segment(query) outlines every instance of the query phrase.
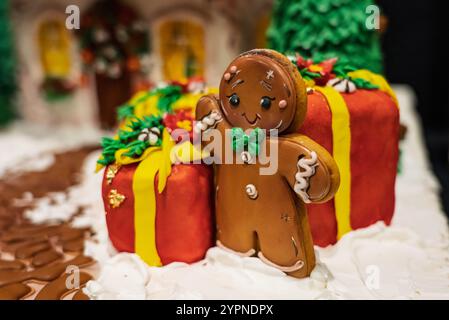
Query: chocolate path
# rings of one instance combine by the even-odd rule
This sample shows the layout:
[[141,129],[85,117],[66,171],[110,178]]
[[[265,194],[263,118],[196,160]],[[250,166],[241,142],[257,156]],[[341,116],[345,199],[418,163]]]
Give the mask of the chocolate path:
[[[27,172],[20,174],[5,174],[0,181],[0,299],[10,299],[14,300],[26,298],[35,293],[35,289],[31,286],[29,282],[45,283],[43,287],[37,293],[35,299],[62,299],[69,293],[74,292],[72,299],[77,300],[88,300],[87,296],[79,289],[70,290],[66,288],[66,280],[71,275],[66,273],[67,266],[74,265],[82,268],[95,263],[92,259],[81,254],[84,248],[84,240],[91,235],[91,231],[87,229],[77,229],[72,227],[67,223],[62,223],[51,225],[36,225],[27,220],[23,213],[32,206],[15,206],[14,199],[21,199],[26,192],[32,193],[34,199],[42,197],[54,192],[64,192],[70,187],[79,183],[79,177],[86,156],[98,147],[85,147],[78,149],[56,154],[54,163],[44,171],[36,172]],[[81,286],[92,278],[87,272],[79,272]],[[74,216],[81,214],[84,208],[79,208]]]

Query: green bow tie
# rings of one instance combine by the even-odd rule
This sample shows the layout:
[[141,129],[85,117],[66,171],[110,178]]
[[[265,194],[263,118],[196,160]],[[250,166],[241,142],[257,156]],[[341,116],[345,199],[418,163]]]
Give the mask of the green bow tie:
[[264,132],[261,128],[256,128],[251,131],[249,135],[245,134],[242,128],[232,128],[232,147],[234,151],[240,152],[247,149],[249,153],[253,156],[259,154],[260,150],[260,143],[264,140],[265,136]]

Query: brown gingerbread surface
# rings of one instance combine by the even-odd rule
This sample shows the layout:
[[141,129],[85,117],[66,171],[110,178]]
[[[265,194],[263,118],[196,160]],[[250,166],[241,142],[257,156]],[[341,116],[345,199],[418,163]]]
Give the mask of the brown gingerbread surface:
[[[197,120],[206,124],[210,124],[209,118],[220,119],[209,126],[201,128],[205,135],[213,129],[217,129],[223,138],[238,128],[248,136],[241,139],[251,140],[250,136],[254,130],[264,129],[266,133],[259,146],[259,153],[252,154],[246,149],[233,149],[232,154],[232,164],[216,164],[216,197],[217,245],[243,256],[257,256],[267,263],[295,277],[307,277],[315,266],[315,255],[304,202],[324,202],[332,198],[339,186],[339,175],[337,166],[328,152],[318,144],[305,136],[295,133],[303,122],[307,109],[307,97],[305,85],[296,69],[285,56],[270,50],[254,50],[238,56],[229,66],[221,79],[219,96],[208,96],[201,99],[197,107]],[[260,169],[268,166],[260,159],[260,154],[270,154],[277,149],[277,169],[274,174],[262,175]],[[222,149],[212,153],[216,160],[223,162],[230,147],[223,143]],[[274,128],[278,130],[279,138],[273,138],[267,133]]]

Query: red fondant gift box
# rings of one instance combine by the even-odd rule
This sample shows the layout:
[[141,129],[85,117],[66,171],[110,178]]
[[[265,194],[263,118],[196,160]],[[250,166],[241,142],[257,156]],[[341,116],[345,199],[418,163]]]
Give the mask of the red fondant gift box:
[[366,227],[378,221],[383,221],[388,225],[391,221],[394,212],[395,192],[394,188],[397,169],[399,134],[399,112],[395,96],[383,78],[363,70],[351,73],[355,77],[360,76],[376,84],[378,88],[365,89],[355,88],[351,90],[338,90],[332,86],[313,86],[308,95],[308,110],[305,122],[300,131],[326,148],[333,156],[339,167],[341,179],[340,187],[334,199],[324,204],[313,204],[308,206],[308,214],[315,245],[324,246],[335,243],[339,238],[351,230]]
[[[107,178],[108,172],[116,171],[115,164],[106,168],[103,182],[102,193],[105,200],[106,220],[111,242],[118,251],[127,252],[136,252],[149,264],[154,266],[165,265],[176,261],[191,263],[202,259],[207,251],[213,244],[213,204],[211,199],[212,185],[212,168],[206,165],[182,164],[173,166],[170,175],[167,179],[164,190],[159,194],[158,190],[159,178],[157,174],[154,180],[145,175],[139,167],[140,163],[124,165],[116,172],[115,177],[111,180]],[[148,206],[152,196],[155,201],[154,209]],[[143,179],[143,188],[139,187],[137,180]],[[147,185],[153,183],[152,188]],[[139,200],[143,206],[138,204]]]
[[[152,266],[159,266],[174,262],[182,262],[191,263],[202,259],[214,242],[213,181],[213,168],[201,163],[202,155],[194,149],[191,140],[194,107],[202,94],[185,92],[178,83],[161,88],[136,94],[119,112],[126,115],[115,138],[104,138],[102,143],[103,151],[98,163],[98,169],[105,166],[102,191],[109,237],[114,247],[119,251],[136,253],[147,263]],[[171,136],[178,129],[183,129],[183,142]],[[199,164],[189,163],[182,155],[186,156],[191,160],[198,160]]]

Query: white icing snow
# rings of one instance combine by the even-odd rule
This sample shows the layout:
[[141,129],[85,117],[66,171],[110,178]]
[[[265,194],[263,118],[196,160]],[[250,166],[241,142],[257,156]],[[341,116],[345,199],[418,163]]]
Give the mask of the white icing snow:
[[[282,272],[266,265],[259,259],[252,257],[239,257],[216,247],[210,249],[205,259],[195,264],[173,263],[162,268],[146,267],[146,272],[140,271],[145,265],[136,255],[125,253],[118,254],[107,262],[98,280],[92,281],[85,291],[91,298],[129,298],[128,292],[136,292],[140,298],[153,299],[335,299],[378,299],[449,298],[449,286],[448,247],[439,248],[427,246],[413,231],[394,227],[385,227],[381,222],[368,228],[351,232],[340,240],[337,245],[326,248],[316,248],[320,261],[310,278],[298,280],[287,276]],[[134,272],[131,281],[124,281],[122,277],[130,272]],[[143,287],[146,293],[141,297]],[[131,270],[139,269],[139,274]]]
[[92,128],[68,127],[54,127],[34,124],[22,121],[19,121],[7,128],[0,130],[0,145],[2,149],[0,156],[0,177],[7,173],[17,172],[36,171],[44,170],[53,164],[54,158],[53,153],[71,149],[88,144],[97,144],[105,133]]

